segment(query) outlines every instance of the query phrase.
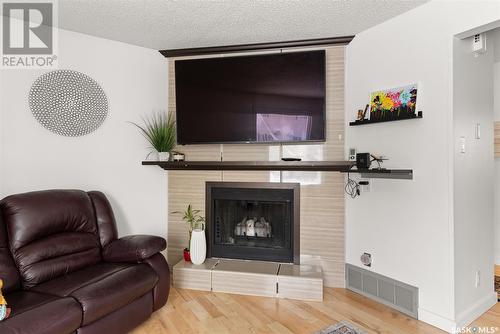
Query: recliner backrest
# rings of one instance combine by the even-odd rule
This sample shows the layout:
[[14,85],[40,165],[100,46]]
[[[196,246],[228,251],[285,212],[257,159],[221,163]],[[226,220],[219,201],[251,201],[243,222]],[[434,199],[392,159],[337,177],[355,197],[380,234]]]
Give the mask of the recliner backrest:
[[97,263],[101,261],[101,246],[94,205],[88,193],[78,190],[46,190],[8,196],[0,202],[0,208],[5,226],[6,226],[10,250],[20,273],[23,287],[30,288],[40,283]]
[[97,191],[91,191],[87,193],[91,199],[93,204],[97,222],[98,232],[100,240],[101,246],[104,247],[112,241],[117,239],[118,235],[117,231],[115,218],[113,213],[112,208],[108,200],[105,195],[101,192]]

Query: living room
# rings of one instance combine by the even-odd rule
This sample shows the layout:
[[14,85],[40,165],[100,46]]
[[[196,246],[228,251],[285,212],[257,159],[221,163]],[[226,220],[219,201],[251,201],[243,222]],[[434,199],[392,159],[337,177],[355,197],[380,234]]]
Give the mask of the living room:
[[72,0],[3,1],[0,137],[0,333],[491,333],[500,332],[500,311],[496,289],[500,290],[500,214],[497,209],[500,187],[500,115],[500,1],[385,1],[249,1]]

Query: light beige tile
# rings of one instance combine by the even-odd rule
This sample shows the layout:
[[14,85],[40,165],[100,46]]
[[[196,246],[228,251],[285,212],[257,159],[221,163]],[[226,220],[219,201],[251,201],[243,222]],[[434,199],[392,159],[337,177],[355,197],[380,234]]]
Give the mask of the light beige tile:
[[207,259],[204,264],[199,265],[195,265],[190,262],[186,262],[183,260],[179,261],[173,268],[173,284],[176,288],[200,290],[207,291],[211,291],[212,282],[211,279],[211,270],[215,265],[218,261],[211,259]]
[[279,265],[278,263],[262,261],[236,260],[238,259],[221,259],[217,265],[212,271],[220,272],[224,271],[225,272],[245,273],[260,274],[275,275],[278,273]]
[[291,276],[278,276],[278,297],[283,298],[303,300],[319,301],[323,301],[323,279],[309,279],[299,278]]
[[500,156],[500,121],[496,121],[495,123],[494,121],[494,150],[495,158],[499,158]]
[[288,277],[303,278],[318,279],[322,279],[323,276],[321,267],[316,265],[305,265],[285,264],[281,264],[279,270],[279,276],[281,277],[285,276]]
[[233,293],[240,294],[260,296],[276,296],[276,286],[277,278],[276,274],[272,275],[268,274],[259,274],[239,272],[212,270],[212,291],[217,292]]

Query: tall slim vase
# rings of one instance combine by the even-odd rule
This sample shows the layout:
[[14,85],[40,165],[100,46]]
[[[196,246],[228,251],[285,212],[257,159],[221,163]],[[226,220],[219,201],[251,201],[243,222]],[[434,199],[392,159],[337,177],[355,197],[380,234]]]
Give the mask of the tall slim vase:
[[194,229],[191,236],[190,251],[191,262],[196,265],[204,263],[206,256],[206,246],[205,231],[202,229]]

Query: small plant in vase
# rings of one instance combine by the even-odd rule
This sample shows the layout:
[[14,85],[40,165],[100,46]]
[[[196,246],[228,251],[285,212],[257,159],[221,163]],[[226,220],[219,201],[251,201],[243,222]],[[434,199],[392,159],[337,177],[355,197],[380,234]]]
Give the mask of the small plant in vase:
[[[200,264],[204,262],[206,257],[206,249],[205,232],[204,234],[205,226],[205,219],[200,215],[200,211],[192,208],[191,204],[189,204],[186,210],[182,212],[183,215],[182,219],[187,223],[188,229],[189,238],[188,247],[184,249],[184,260],[193,262],[193,264]],[[172,213],[182,213],[177,211],[176,211]]]
[[171,113],[163,112],[158,112],[143,118],[144,125],[140,125],[136,123],[132,122],[131,123],[141,130],[143,135],[147,140],[153,149],[158,152],[158,160],[163,161],[169,161],[170,153],[176,145],[176,123]]

